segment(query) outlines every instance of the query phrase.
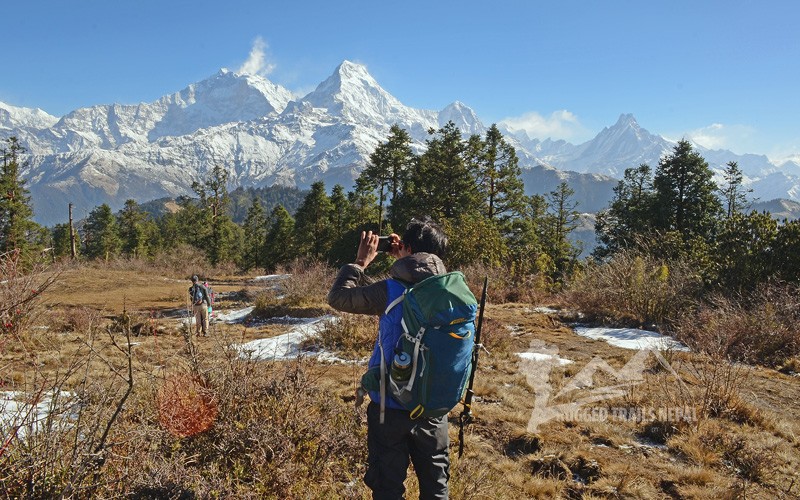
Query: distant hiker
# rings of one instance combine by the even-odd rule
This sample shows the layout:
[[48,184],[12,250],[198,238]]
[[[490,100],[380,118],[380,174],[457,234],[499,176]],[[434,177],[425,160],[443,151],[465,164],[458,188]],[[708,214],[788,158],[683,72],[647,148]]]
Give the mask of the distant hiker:
[[[386,364],[391,366],[395,353],[392,348],[397,344],[403,331],[400,325],[401,307],[386,313],[387,307],[402,295],[406,288],[432,276],[446,274],[446,269],[441,259],[446,249],[448,239],[438,224],[426,218],[422,220],[412,219],[401,238],[393,233],[389,238],[391,245],[387,253],[398,259],[389,270],[391,278],[368,284],[364,270],[378,254],[379,236],[371,232],[362,232],[355,263],[346,265],[341,268],[328,295],[328,302],[334,308],[344,312],[380,316],[378,339],[369,363],[370,368],[381,367],[381,349]],[[381,423],[381,392],[369,390],[370,402],[367,409],[368,439],[368,466],[364,479],[376,499],[403,499],[408,466],[411,461],[419,481],[420,499],[448,498],[449,465],[449,443],[447,414],[434,418],[412,418],[411,412],[389,394],[385,394],[385,420]],[[360,387],[357,396],[357,405],[363,400],[364,391]]]
[[213,306],[215,302],[215,294],[212,289],[208,282],[209,281],[204,281],[203,284],[207,291],[208,295],[210,301],[208,307],[208,313],[209,323],[213,318]]
[[197,275],[191,277],[192,285],[189,289],[189,295],[193,310],[193,314],[195,321],[195,334],[198,335],[202,333],[203,337],[207,335],[208,328],[209,308],[211,301],[206,287],[199,283],[199,279]]

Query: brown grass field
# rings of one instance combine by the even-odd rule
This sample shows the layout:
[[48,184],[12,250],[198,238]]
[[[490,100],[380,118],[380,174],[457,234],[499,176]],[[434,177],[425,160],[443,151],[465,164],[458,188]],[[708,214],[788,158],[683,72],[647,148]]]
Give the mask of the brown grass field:
[[[3,390],[25,392],[34,403],[53,388],[76,395],[80,402],[69,418],[49,418],[40,430],[23,435],[4,426],[0,454],[0,498],[370,498],[362,480],[366,450],[365,410],[353,406],[353,393],[365,364],[323,363],[310,356],[288,361],[258,361],[240,358],[233,345],[286,332],[293,326],[265,319],[270,310],[297,317],[330,312],[323,300],[334,271],[320,266],[296,269],[281,294],[270,289],[274,282],[252,281],[252,276],[211,275],[213,289],[222,295],[215,308],[225,312],[256,304],[258,320],[235,324],[214,323],[209,338],[194,337],[186,327],[188,276],[170,275],[141,266],[117,265],[64,267],[40,298],[31,327],[19,334],[0,337],[0,382]],[[797,376],[681,352],[662,353],[666,366],[649,357],[639,379],[591,403],[581,397],[620,381],[599,369],[586,387],[565,392],[589,363],[599,360],[620,371],[636,353],[575,335],[567,322],[572,314],[537,313],[535,303],[496,303],[491,288],[483,330],[485,350],[481,352],[476,380],[472,423],[465,428],[465,455],[458,457],[458,406],[451,414],[451,499],[596,498],[692,499],[719,498],[800,498],[800,381]],[[304,346],[320,346],[357,361],[369,355],[375,335],[374,319],[346,315]],[[573,404],[582,411],[551,417],[534,429],[528,428],[535,407]],[[573,362],[559,367],[522,359],[517,352],[553,352]],[[409,498],[418,497],[412,472],[407,482]]]

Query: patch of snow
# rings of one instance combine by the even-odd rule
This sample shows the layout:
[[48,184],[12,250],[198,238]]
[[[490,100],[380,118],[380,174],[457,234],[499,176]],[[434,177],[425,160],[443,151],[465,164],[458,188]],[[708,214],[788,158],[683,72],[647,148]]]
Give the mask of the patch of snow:
[[575,327],[574,330],[577,335],[597,340],[602,340],[617,347],[634,350],[644,350],[648,349],[659,350],[689,351],[689,348],[671,337],[650,331],[631,328],[580,327]]
[[30,401],[32,395],[16,391],[0,392],[0,435],[4,441],[11,438],[14,433],[19,438],[24,438],[29,431],[36,432],[40,430],[47,419],[52,415],[59,415],[64,417],[62,421],[66,422],[76,417],[77,407],[77,399],[74,393],[66,391],[50,391],[42,393],[36,401]]
[[529,360],[539,362],[554,362],[561,366],[567,365],[573,363],[573,361],[568,359],[562,358],[556,355],[536,352],[521,352],[516,355],[525,360]]
[[275,274],[271,275],[266,275],[253,277],[251,281],[275,281],[287,279],[292,276],[289,274]]
[[240,358],[274,361],[292,360],[302,356],[312,356],[322,361],[360,364],[366,360],[351,361],[340,358],[328,351],[323,350],[311,351],[301,350],[301,344],[307,339],[311,337],[322,327],[327,323],[338,321],[338,317],[327,315],[322,317],[312,318],[294,318],[302,323],[294,327],[287,333],[273,337],[254,340],[234,347],[239,351]]
[[250,306],[245,308],[226,312],[214,311],[214,320],[220,322],[231,324],[240,322],[250,314],[255,308],[254,306]]
[[532,309],[532,312],[543,314],[558,314],[560,311],[557,310],[549,307],[543,306],[539,306]]

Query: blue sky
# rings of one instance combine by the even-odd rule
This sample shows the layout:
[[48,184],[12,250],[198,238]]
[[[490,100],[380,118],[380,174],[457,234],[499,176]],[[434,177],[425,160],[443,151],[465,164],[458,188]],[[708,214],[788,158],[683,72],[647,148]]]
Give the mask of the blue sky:
[[295,92],[310,92],[345,59],[365,64],[380,85],[408,106],[438,110],[458,99],[474,109],[486,124],[505,120],[539,138],[553,137],[579,143],[591,138],[624,113],[632,113],[643,128],[669,138],[692,137],[705,146],[778,158],[800,153],[800,42],[797,32],[800,2],[791,0],[663,1],[537,1],[407,0],[400,2],[329,0],[310,1],[28,0],[3,4],[0,44],[3,49],[0,101],[16,106],[37,107],[59,116],[79,107],[97,104],[150,102],[210,76],[222,68],[241,70],[245,65]]

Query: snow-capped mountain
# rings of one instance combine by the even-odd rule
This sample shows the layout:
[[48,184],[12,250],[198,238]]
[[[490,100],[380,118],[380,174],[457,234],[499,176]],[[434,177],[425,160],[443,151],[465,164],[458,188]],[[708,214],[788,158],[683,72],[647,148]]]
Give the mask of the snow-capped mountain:
[[30,128],[35,129],[40,129],[49,127],[55,124],[59,119],[51,115],[38,108],[34,109],[13,106],[0,102],[0,130],[4,129],[11,130]]
[[[378,144],[387,138],[391,126],[396,123],[408,131],[418,152],[424,149],[429,130],[453,121],[464,134],[483,134],[487,128],[472,109],[457,100],[440,111],[415,109],[404,105],[380,86],[363,65],[345,61],[327,79],[305,97],[295,98],[288,90],[260,76],[223,70],[178,92],[163,97],[154,102],[133,105],[111,104],[80,108],[58,119],[38,109],[20,108],[0,103],[0,140],[15,135],[28,152],[22,173],[32,194],[36,220],[47,225],[66,220],[66,205],[75,203],[80,217],[103,202],[118,210],[129,197],[139,201],[191,193],[191,182],[202,179],[216,164],[228,169],[231,186],[294,185],[303,188],[320,179],[330,188],[337,182],[349,188]],[[575,191],[580,211],[593,212],[607,206],[613,187],[626,169],[646,162],[655,168],[661,156],[670,152],[675,143],[642,129],[631,114],[623,114],[615,125],[604,129],[592,140],[577,146],[563,141],[531,139],[523,133],[503,132],[518,152],[528,193],[546,194],[564,179]],[[800,198],[799,162],[778,166],[757,155],[736,156],[728,151],[701,151],[714,168],[721,169],[729,161],[738,161],[754,190],[785,198]]]

